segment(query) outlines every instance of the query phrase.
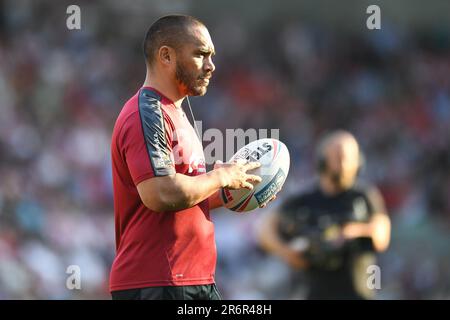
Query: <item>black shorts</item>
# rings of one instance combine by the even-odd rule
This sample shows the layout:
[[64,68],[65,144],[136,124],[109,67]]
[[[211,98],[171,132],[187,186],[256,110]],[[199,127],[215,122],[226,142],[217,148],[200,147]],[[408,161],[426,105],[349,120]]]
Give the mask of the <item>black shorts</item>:
[[112,298],[114,300],[220,300],[222,299],[215,284],[210,284],[208,285],[176,286],[170,286],[152,287],[115,291],[111,292]]

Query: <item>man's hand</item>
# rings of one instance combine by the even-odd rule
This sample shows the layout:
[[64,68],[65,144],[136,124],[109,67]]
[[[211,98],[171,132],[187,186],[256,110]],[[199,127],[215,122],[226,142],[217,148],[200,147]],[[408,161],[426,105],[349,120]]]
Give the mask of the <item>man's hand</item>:
[[[222,161],[218,160],[218,162],[217,160],[214,166],[214,169],[222,168],[228,165],[226,163],[225,165]],[[276,193],[274,196],[265,203],[260,206],[260,208],[262,208],[266,207],[268,203],[274,201],[276,198]],[[257,183],[261,182],[261,177],[258,182]],[[245,164],[245,162],[243,163],[241,163],[241,165]],[[251,175],[251,176],[256,177],[258,176]],[[253,170],[251,169],[246,169],[249,170]],[[278,193],[280,190],[276,192]],[[252,162],[255,163],[257,162]]]
[[[260,206],[260,208],[262,208],[266,207],[266,205],[270,202],[274,201],[276,199],[276,195],[274,195],[273,197],[272,195],[272,199],[271,197],[267,202]],[[278,190],[277,194],[279,192]]]
[[239,161],[231,163],[222,163],[221,161],[217,161],[214,167],[214,170],[221,170],[221,175],[222,187],[230,189],[238,189],[245,188],[253,191],[254,184],[261,182],[262,178],[256,175],[248,174],[247,175],[247,171],[255,169],[262,165],[258,162],[247,162],[239,160]]

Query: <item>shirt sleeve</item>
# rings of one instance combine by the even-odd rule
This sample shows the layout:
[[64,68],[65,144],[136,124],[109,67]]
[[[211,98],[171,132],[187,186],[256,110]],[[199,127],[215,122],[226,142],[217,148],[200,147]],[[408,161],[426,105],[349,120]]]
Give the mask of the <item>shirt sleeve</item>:
[[152,108],[142,108],[137,112],[130,116],[125,123],[121,133],[121,152],[126,162],[129,171],[135,185],[147,179],[158,176],[165,176],[175,174],[175,168],[173,163],[172,148],[172,139],[173,133],[166,117],[160,107],[155,106]]
[[386,214],[387,212],[384,200],[380,191],[376,187],[372,186],[367,190],[366,196],[371,210],[370,210],[372,215],[378,213]]

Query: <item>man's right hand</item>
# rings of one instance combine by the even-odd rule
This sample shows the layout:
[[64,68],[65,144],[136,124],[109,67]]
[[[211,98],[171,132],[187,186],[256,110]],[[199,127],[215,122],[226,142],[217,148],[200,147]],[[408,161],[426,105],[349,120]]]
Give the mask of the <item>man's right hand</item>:
[[240,160],[236,161],[238,162],[226,163],[216,162],[214,169],[220,171],[220,175],[222,187],[230,189],[238,189],[245,188],[251,190],[253,189],[253,184],[256,184],[262,181],[261,177],[257,176],[258,175],[247,174],[247,171],[255,169],[262,165],[258,162],[247,162]]

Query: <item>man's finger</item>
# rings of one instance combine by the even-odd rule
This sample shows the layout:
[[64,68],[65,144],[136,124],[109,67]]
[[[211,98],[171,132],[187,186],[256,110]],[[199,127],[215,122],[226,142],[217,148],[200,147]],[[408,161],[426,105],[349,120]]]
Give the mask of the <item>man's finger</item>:
[[245,180],[250,181],[255,183],[259,183],[263,180],[262,179],[260,176],[254,175],[247,175],[247,179]]
[[244,186],[242,187],[249,190],[253,190],[253,186],[252,184],[248,182],[244,182],[242,186]]
[[240,159],[236,159],[231,162],[232,163],[233,163],[237,164],[245,166],[244,165],[248,162],[244,159],[238,158]]
[[222,161],[220,160],[216,160],[215,165],[214,163],[214,168],[218,168],[223,166],[224,165]]
[[244,165],[244,170],[246,171],[255,169],[261,166],[261,163],[259,162],[249,162]]

